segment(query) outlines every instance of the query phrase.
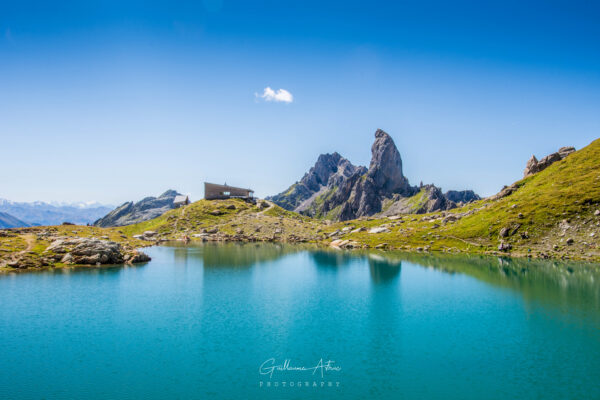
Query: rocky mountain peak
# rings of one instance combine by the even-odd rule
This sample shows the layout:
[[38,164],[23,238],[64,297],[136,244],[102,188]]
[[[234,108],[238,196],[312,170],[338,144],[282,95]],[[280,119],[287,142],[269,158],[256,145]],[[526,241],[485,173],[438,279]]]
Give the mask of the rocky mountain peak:
[[317,161],[306,176],[314,175],[314,179],[316,184],[323,185],[327,184],[329,177],[338,170],[338,166],[341,160],[345,160],[339,153],[335,152],[332,154],[322,154],[318,157]]
[[172,190],[172,189],[166,191],[159,196],[159,198],[167,198],[174,197],[180,194],[176,190]]
[[400,154],[391,136],[381,129],[377,129],[375,133],[375,141],[371,147],[372,157],[367,174],[368,178],[372,179],[374,184],[379,190],[379,194],[386,196],[396,193],[406,193],[410,191],[410,186],[402,171],[402,162]]
[[346,220],[378,214],[382,212],[407,213],[418,213],[455,208],[458,202],[464,203],[480,198],[471,191],[451,191],[447,194],[443,194],[440,189],[431,184],[420,188],[410,186],[408,180],[403,174],[401,156],[391,136],[381,129],[375,131],[375,140],[371,148],[372,156],[369,168],[355,166],[337,153],[320,155],[314,166],[304,176],[301,181],[297,182],[285,191],[269,198],[281,207],[315,217],[321,217],[338,220]]
[[321,154],[314,165],[300,180],[281,193],[267,198],[286,209],[299,212],[304,210],[311,202],[317,196],[329,187],[338,186],[350,176],[356,173],[364,174],[366,171],[366,167],[356,167],[348,160],[336,152],[329,154]]

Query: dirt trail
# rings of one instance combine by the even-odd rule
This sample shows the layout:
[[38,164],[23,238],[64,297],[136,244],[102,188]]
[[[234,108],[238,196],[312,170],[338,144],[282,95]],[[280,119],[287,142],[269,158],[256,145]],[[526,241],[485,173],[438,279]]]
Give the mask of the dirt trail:
[[24,236],[27,246],[26,249],[21,252],[22,253],[24,253],[32,250],[32,249],[35,244],[35,235],[32,234],[28,234]]
[[19,260],[28,252],[32,250],[35,244],[36,238],[34,234],[27,234],[22,236],[25,241],[26,245],[26,249],[16,252],[12,253],[9,257],[3,260],[0,260],[0,267],[4,267],[8,264]]
[[269,204],[269,205],[270,206],[256,214],[258,215],[262,215],[266,212],[272,209],[272,208],[276,205],[270,201],[265,200],[261,200]]

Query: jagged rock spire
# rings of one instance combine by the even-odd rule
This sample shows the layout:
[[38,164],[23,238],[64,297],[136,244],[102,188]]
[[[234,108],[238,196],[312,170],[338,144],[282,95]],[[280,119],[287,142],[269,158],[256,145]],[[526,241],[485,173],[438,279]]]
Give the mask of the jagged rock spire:
[[375,133],[375,141],[371,147],[372,157],[367,176],[372,179],[374,184],[378,189],[380,195],[387,196],[397,193],[402,194],[407,192],[410,188],[408,181],[404,176],[402,170],[402,162],[400,154],[391,136],[381,129],[377,129]]

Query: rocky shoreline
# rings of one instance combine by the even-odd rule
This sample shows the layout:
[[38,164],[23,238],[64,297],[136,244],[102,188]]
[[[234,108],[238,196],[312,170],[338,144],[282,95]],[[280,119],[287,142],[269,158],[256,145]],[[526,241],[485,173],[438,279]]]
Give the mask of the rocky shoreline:
[[135,247],[125,242],[121,243],[110,240],[107,236],[101,237],[75,237],[58,234],[50,227],[45,229],[33,228],[0,231],[0,238],[9,243],[20,240],[24,241],[25,246],[23,250],[13,252],[0,260],[0,267],[11,270],[25,270],[71,266],[93,266],[142,263],[150,261],[150,257]]
[[172,239],[151,237],[144,239],[145,243],[136,248],[109,240],[90,237],[86,238],[76,238],[60,236],[49,238],[49,245],[43,252],[23,251],[15,254],[13,259],[0,265],[0,272],[21,272],[70,267],[104,267],[127,264],[141,264],[151,261],[150,257],[138,249],[140,247],[160,246],[170,242],[196,243],[200,242],[215,243],[253,243],[312,244],[341,251],[356,251],[372,250],[388,252],[397,251],[408,253],[430,254],[443,253],[497,256],[515,258],[555,259],[594,262],[598,262],[598,258],[577,257],[539,252],[511,252],[512,248],[501,244],[497,250],[472,249],[467,251],[458,248],[432,249],[428,246],[393,246],[384,241],[375,245],[371,245],[355,239],[342,237],[347,233],[363,233],[371,235],[390,233],[390,225],[384,225],[369,229],[362,227],[349,226],[328,234],[326,240],[308,240],[304,238],[286,237],[284,241],[282,238],[258,238],[241,234],[232,235],[222,233],[198,234],[191,238]]

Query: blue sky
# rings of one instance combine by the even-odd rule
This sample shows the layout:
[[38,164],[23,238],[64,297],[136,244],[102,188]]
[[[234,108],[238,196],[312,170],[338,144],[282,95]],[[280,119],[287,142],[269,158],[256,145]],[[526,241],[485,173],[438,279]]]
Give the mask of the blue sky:
[[[600,136],[600,5],[596,2],[434,2],[402,2],[242,1],[212,0],[187,2],[138,1],[68,2],[0,1],[0,155],[3,167],[0,176],[0,197],[16,200],[97,201],[116,204],[173,188],[200,199],[204,180],[251,187],[261,196],[277,193],[302,177],[320,153],[337,151],[356,164],[368,165],[374,131],[380,127],[392,135],[402,155],[405,174],[413,184],[434,183],[445,190],[471,188],[485,196],[518,179],[530,154],[542,156],[567,144],[580,148]],[[268,101],[260,96],[266,87],[287,90],[293,101]]]

